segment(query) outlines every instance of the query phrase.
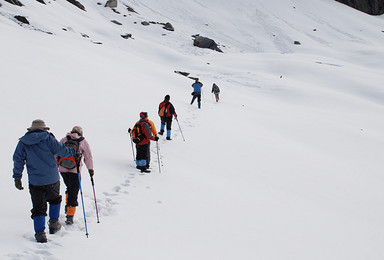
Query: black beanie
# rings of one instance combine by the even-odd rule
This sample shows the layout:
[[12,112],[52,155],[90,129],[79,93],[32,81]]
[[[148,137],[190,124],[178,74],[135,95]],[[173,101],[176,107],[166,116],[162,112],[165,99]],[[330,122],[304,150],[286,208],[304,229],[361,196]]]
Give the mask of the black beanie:
[[164,99],[166,100],[170,100],[170,96],[168,95],[166,95]]

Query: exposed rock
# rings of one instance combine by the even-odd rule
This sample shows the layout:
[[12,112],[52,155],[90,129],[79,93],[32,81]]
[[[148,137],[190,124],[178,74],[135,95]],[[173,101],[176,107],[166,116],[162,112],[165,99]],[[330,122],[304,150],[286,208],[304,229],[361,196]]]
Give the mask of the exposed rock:
[[15,19],[22,23],[26,24],[30,24],[28,20],[27,21],[26,17],[17,15],[13,17],[15,18]]
[[16,0],[4,0],[7,2],[14,5],[19,6],[24,6],[20,1]]
[[177,71],[173,71],[177,74],[178,74],[182,75],[186,77],[190,75],[190,73],[189,72]]
[[129,33],[125,34],[120,36],[125,39],[132,38],[132,34],[127,34]]
[[171,23],[168,22],[164,24],[163,29],[170,31],[174,31],[174,28]]
[[43,1],[45,0],[35,0],[38,2],[43,4],[47,4]]
[[300,45],[302,44],[298,41],[294,41],[294,44],[296,45]]
[[345,4],[356,9],[371,15],[379,15],[384,14],[384,0],[335,0],[341,3]]
[[218,46],[218,44],[213,40],[209,38],[197,35],[192,36],[194,39],[194,46],[196,46],[202,48],[208,48],[219,52],[223,52]]
[[149,23],[150,22],[144,21],[140,23],[145,26],[149,26],[151,24]]
[[67,0],[68,2],[74,5],[80,9],[84,11],[86,11],[84,6],[79,2],[76,0]]
[[117,25],[121,25],[123,24],[115,20],[111,20],[111,22],[117,24]]
[[105,7],[116,8],[118,3],[117,4],[117,0],[108,0],[105,5]]

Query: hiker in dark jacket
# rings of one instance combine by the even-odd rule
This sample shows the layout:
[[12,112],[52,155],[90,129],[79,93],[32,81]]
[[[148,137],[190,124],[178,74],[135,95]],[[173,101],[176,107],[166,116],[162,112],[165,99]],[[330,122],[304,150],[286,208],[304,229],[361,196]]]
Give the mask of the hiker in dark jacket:
[[165,127],[166,126],[167,131],[167,135],[166,139],[171,141],[171,128],[173,117],[177,118],[177,113],[176,115],[175,109],[173,105],[170,101],[170,96],[166,95],[164,99],[164,101],[159,104],[159,109],[158,113],[160,117],[161,121],[161,126],[159,134],[163,135]]
[[219,100],[219,96],[220,90],[218,86],[214,83],[213,84],[211,94],[212,92],[215,96],[216,102],[220,101]]
[[27,169],[29,184],[29,189],[33,206],[31,216],[34,222],[35,237],[36,241],[43,243],[48,241],[45,232],[45,216],[47,216],[47,201],[49,204],[49,230],[50,234],[54,234],[61,228],[61,224],[59,223],[60,205],[62,198],[60,194],[60,178],[57,163],[55,157],[56,154],[62,157],[73,157],[76,153],[75,149],[68,149],[64,144],[57,141],[53,134],[48,132],[49,128],[45,124],[43,120],[38,119],[33,121],[31,127],[27,129],[28,131],[24,136],[20,138],[14,153],[13,158],[14,163],[13,174],[16,188],[20,190],[24,189],[22,185],[22,174],[25,164]]
[[199,80],[197,77],[195,80],[195,83],[192,84],[192,86],[194,90],[192,93],[193,97],[191,102],[191,106],[197,97],[198,103],[198,107],[200,110],[201,106],[201,94],[202,90],[201,90],[203,85]]
[[[147,167],[148,155],[148,147],[151,140],[157,142],[158,138],[153,137],[148,121],[148,116],[146,112],[141,112],[140,115],[140,120],[135,124],[140,124],[144,137],[142,141],[136,144],[136,168],[141,170],[141,172],[150,172]],[[131,132],[132,130],[130,129],[127,131]]]

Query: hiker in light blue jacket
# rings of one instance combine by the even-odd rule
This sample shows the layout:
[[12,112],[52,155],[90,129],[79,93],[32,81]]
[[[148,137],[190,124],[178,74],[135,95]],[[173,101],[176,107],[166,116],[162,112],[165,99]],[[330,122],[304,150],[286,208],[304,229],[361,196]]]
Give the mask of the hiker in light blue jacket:
[[193,82],[192,86],[194,90],[191,94],[193,95],[192,101],[191,102],[191,106],[197,97],[198,103],[198,107],[200,110],[201,106],[201,95],[202,89],[201,91],[203,84],[198,80],[200,79],[196,78],[194,84]]

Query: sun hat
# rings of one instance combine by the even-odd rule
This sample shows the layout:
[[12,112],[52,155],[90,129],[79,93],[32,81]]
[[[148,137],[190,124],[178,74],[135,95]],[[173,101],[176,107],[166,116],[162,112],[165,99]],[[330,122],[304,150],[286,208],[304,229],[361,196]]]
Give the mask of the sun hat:
[[40,119],[36,119],[35,121],[34,119],[31,125],[32,126],[26,129],[29,131],[35,129],[42,129],[49,130],[50,128],[46,126],[45,122],[44,121]]

